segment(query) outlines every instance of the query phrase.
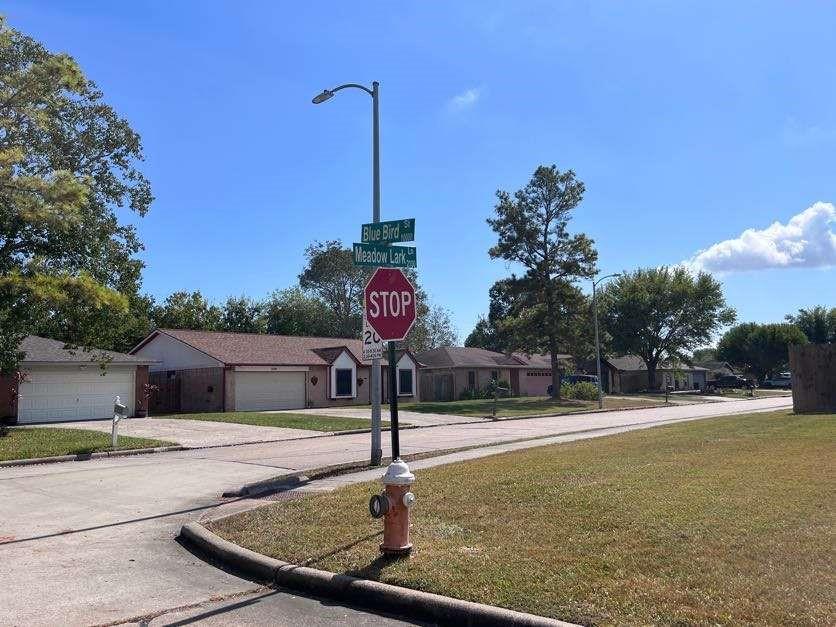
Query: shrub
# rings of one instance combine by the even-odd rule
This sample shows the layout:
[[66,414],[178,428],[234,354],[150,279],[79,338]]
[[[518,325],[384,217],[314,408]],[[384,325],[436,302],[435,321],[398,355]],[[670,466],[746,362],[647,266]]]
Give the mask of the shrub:
[[581,381],[574,384],[564,383],[561,386],[561,395],[563,398],[570,399],[592,401],[597,400],[598,396],[598,391],[597,386],[587,381]]

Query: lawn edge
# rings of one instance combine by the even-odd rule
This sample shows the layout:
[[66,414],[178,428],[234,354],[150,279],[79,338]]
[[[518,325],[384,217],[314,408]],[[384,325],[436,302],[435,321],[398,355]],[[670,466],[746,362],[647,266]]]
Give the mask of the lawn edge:
[[0,461],[0,468],[4,467],[21,466],[55,463],[73,461],[86,461],[92,459],[111,457],[117,457],[187,450],[189,448],[181,445],[171,445],[173,446],[133,449],[129,449],[117,451],[104,451],[71,455],[53,456],[37,458],[27,458],[12,460]]
[[574,624],[507,609],[458,599],[341,574],[291,564],[255,552],[228,541],[213,533],[198,523],[193,522],[182,525],[178,540],[196,549],[211,561],[260,581],[266,581],[282,587],[323,596],[369,608],[404,616],[446,624],[486,625],[557,626],[569,627]]

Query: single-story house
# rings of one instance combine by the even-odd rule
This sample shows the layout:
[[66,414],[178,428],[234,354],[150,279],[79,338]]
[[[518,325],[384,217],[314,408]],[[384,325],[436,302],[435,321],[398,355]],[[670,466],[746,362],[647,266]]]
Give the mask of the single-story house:
[[114,397],[119,396],[121,403],[127,407],[129,415],[144,415],[144,385],[148,382],[150,358],[102,350],[67,349],[64,342],[36,336],[27,336],[19,346],[24,355],[17,374],[0,377],[0,417],[10,418],[20,424],[113,418]]
[[[640,357],[632,355],[618,357],[602,358],[601,380],[602,388],[609,393],[627,393],[643,391],[648,389],[648,378],[646,365]],[[663,390],[669,385],[675,390],[703,390],[708,379],[709,370],[703,367],[681,364],[675,367],[668,363],[662,363],[657,367],[656,384],[658,389]],[[595,374],[595,363],[593,359],[591,364],[585,364],[584,369],[591,374]]]
[[[513,357],[525,364],[526,369],[520,372],[519,396],[544,396],[548,394],[548,389],[552,382],[551,354],[535,354],[513,353]],[[571,355],[558,353],[557,357],[561,372],[565,372],[573,367],[574,361]]]
[[512,395],[546,395],[546,389],[551,382],[551,364],[548,355],[505,354],[479,348],[447,346],[419,353],[415,356],[421,364],[421,401],[440,401],[457,400],[465,393],[484,389],[492,379],[509,383]]
[[[362,344],[360,339],[306,337],[243,333],[158,329],[153,332],[130,352],[155,362],[150,369],[150,381],[159,387],[150,409],[157,412],[184,411],[252,411],[369,404],[371,392],[371,362],[362,362]],[[397,366],[398,397],[418,401],[418,362],[409,351],[399,351]],[[388,362],[383,359],[382,399],[388,400]]]
[[691,365],[708,369],[708,380],[714,380],[720,377],[734,375],[738,373],[732,365],[724,361],[705,361],[701,362],[695,362]]

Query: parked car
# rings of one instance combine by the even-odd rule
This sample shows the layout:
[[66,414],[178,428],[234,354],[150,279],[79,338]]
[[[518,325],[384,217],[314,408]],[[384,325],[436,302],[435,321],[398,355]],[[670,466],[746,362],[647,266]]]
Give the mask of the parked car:
[[761,387],[770,388],[791,389],[791,372],[782,372],[775,376],[764,380]]
[[706,383],[706,387],[708,390],[717,389],[750,389],[757,386],[753,382],[739,375],[725,375]]

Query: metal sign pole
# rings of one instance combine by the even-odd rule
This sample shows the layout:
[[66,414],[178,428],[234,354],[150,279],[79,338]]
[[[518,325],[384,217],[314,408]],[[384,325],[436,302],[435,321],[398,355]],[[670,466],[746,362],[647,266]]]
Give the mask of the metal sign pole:
[[388,345],[389,379],[389,400],[390,410],[392,461],[400,459],[399,442],[398,413],[397,377],[396,342],[390,341]]

